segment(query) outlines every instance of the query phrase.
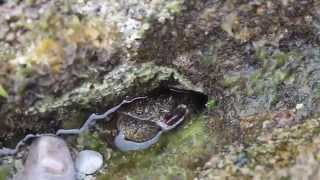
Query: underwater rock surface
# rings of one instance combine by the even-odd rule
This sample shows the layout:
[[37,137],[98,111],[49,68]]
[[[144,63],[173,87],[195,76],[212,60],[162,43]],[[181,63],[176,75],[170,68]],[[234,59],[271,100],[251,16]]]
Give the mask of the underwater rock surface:
[[[92,113],[104,112],[127,97],[135,97],[145,95],[160,87],[171,87],[204,93],[207,98],[206,109],[199,113],[193,113],[177,129],[162,135],[158,142],[145,151],[124,153],[113,150],[107,167],[97,179],[149,179],[156,176],[171,179],[226,179],[230,177],[236,179],[279,179],[313,175],[317,178],[319,166],[318,147],[320,103],[320,60],[320,19],[320,3],[316,1],[258,0],[234,1],[206,0],[202,1],[164,0],[149,1],[141,0],[115,1],[91,0],[52,1],[44,0],[20,1],[15,0],[0,2],[0,33],[0,147],[11,146],[28,133],[51,133],[60,128],[77,128]],[[100,124],[86,135],[90,141],[86,141],[85,145],[97,148],[103,155],[114,141],[108,138],[117,136],[117,122]],[[141,125],[142,129],[148,129],[147,133],[140,133],[137,120],[131,129],[129,124],[123,127],[132,141],[146,141],[158,131],[158,127],[146,123]],[[0,177],[4,177],[8,172],[9,157],[1,158]],[[115,121],[122,116],[120,112],[109,117]],[[302,166],[306,167],[307,171],[298,171]]]

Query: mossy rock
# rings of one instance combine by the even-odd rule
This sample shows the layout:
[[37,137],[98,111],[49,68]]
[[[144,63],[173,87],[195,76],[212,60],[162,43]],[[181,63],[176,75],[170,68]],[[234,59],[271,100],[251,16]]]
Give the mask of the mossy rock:
[[191,179],[196,177],[196,168],[200,166],[206,158],[211,149],[210,145],[214,141],[214,137],[210,137],[207,129],[205,116],[200,114],[195,116],[181,127],[179,127],[174,131],[164,135],[158,143],[151,148],[147,150],[139,152],[129,152],[125,153],[121,152],[114,152],[109,162],[107,162],[108,166],[104,173],[98,177],[99,180],[110,179],[110,178],[117,179],[152,179],[156,178],[165,179]]

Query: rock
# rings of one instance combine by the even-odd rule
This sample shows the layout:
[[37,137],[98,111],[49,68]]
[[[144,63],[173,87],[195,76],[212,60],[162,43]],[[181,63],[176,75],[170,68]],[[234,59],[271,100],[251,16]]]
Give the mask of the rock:
[[43,136],[38,139],[32,143],[24,168],[21,173],[17,173],[19,174],[13,180],[75,180],[75,174],[74,165],[71,156],[70,152],[66,144],[62,139],[52,136]]
[[1,39],[5,38],[6,35],[9,30],[9,28],[5,23],[4,25],[0,30],[0,39]]
[[102,167],[103,163],[103,158],[101,154],[95,151],[89,150],[83,150],[85,151],[81,151],[77,157],[75,163],[76,169],[79,175],[87,175],[95,173],[98,170]]
[[[210,134],[207,139],[214,140],[208,147],[212,146],[212,155],[226,155],[226,161],[232,164],[227,167],[221,160],[216,168],[217,172],[222,169],[225,173],[221,175],[214,170],[207,179],[230,177],[230,171],[235,169],[235,179],[241,179],[239,174],[244,171],[243,179],[252,177],[263,180],[268,170],[272,176],[275,170],[289,166],[298,161],[295,144],[309,145],[310,137],[319,135],[319,129],[310,134],[308,130],[297,134],[296,123],[303,123],[311,120],[301,118],[320,114],[320,83],[319,63],[320,1],[305,0],[301,1],[276,0],[260,1],[255,0],[243,1],[212,1],[158,0],[154,1],[140,0],[119,1],[111,0],[40,1],[22,1],[14,0],[1,5],[0,9],[6,22],[15,25],[9,28],[16,34],[17,29],[27,31],[12,42],[0,41],[0,63],[1,70],[0,83],[6,87],[9,97],[7,101],[1,101],[0,116],[0,145],[11,145],[18,135],[24,135],[29,132],[42,133],[52,132],[71,119],[83,122],[87,114],[103,112],[124,98],[145,94],[150,90],[175,79],[177,73],[168,73],[174,70],[187,78],[198,87],[202,87],[203,91],[209,98],[217,101],[216,107],[206,110],[203,115],[208,128],[203,134]],[[191,146],[182,153],[170,136],[168,143],[172,143],[183,158],[172,158],[167,146],[155,146],[156,153],[151,153],[140,161],[127,161],[127,165],[120,159],[119,170],[108,169],[111,179],[152,179],[147,175],[155,174],[164,179],[196,179],[199,168],[211,152],[204,154],[200,146]],[[226,154],[225,146],[235,142],[244,143],[244,152],[259,146],[260,151],[252,150],[249,162],[241,169],[234,165],[234,157],[238,158],[238,151],[234,155]],[[273,118],[263,118],[259,122],[251,116],[278,113],[279,109],[294,109],[297,104],[305,104],[301,110],[297,106],[296,114],[281,113]],[[282,135],[281,141],[275,141],[271,146],[269,141],[262,142],[255,138],[265,132],[267,137]],[[30,8],[39,10],[39,19],[29,20],[24,13]],[[160,158],[160,153],[167,154],[175,162],[169,163]],[[298,165],[294,171],[308,178],[310,174],[300,170]],[[276,133],[269,135],[271,131],[286,131],[284,134]],[[125,153],[125,158],[131,155],[140,153]],[[116,134],[111,130],[107,129],[109,134]],[[53,72],[47,71],[49,64]],[[262,177],[256,176],[259,170]],[[193,138],[188,130],[187,136]],[[71,43],[75,48],[69,49]],[[248,170],[256,171],[248,174]],[[146,62],[155,64],[149,66]],[[146,165],[148,158],[151,162]],[[142,177],[135,178],[134,174]],[[289,134],[294,137],[288,139]]]

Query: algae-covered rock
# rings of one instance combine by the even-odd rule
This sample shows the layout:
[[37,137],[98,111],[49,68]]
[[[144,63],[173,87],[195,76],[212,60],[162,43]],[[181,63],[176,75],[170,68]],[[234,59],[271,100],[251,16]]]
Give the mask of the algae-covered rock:
[[196,177],[195,167],[201,164],[205,161],[206,157],[205,155],[212,151],[214,140],[208,137],[208,130],[205,124],[206,124],[205,118],[202,114],[195,117],[176,131],[168,134],[163,137],[157,145],[145,151],[130,153],[114,152],[110,160],[108,168],[105,171],[98,179],[110,179],[108,178],[125,179],[127,178],[132,179],[152,179],[160,177],[166,179],[178,178],[189,179]]
[[[103,111],[109,106],[115,102],[120,101],[127,96],[134,96],[143,95],[152,90],[158,87],[163,83],[166,82],[166,86],[172,85],[173,86],[178,85],[187,89],[197,91],[201,91],[201,88],[193,86],[193,85],[175,70],[169,68],[157,66],[151,63],[143,64],[142,65],[124,64],[116,68],[104,77],[101,83],[94,83],[90,82],[84,83],[79,87],[59,97],[54,98],[50,97],[44,98],[36,103],[32,106],[27,108],[22,112],[12,117],[8,114],[3,116],[2,127],[3,131],[1,132],[2,138],[9,138],[15,134],[14,132],[18,130],[22,132],[55,132],[59,126],[59,122],[68,121],[69,117],[76,118],[85,118],[76,110],[81,110],[88,113]],[[50,124],[46,124],[52,120],[57,123]],[[78,119],[80,124],[86,119]],[[26,124],[28,121],[37,122],[36,124],[30,123]],[[6,123],[10,118],[12,124]]]
[[292,179],[299,179],[305,177],[313,178],[317,179],[319,176],[318,171],[320,163],[318,158],[319,148],[318,144],[319,138],[319,119],[309,119],[304,123],[285,129],[279,128],[265,132],[257,138],[258,139],[247,147],[235,144],[228,147],[228,153],[213,155],[204,167],[200,174],[200,179],[224,179],[228,178],[235,179],[281,179],[285,178]]
[[[223,179],[231,178],[238,179],[278,179],[317,175],[318,160],[317,156],[318,128],[318,118],[320,111],[320,76],[318,72],[320,65],[319,17],[320,2],[308,0],[299,1],[275,0],[218,1],[148,0],[109,1],[99,0],[77,0],[63,1],[33,0],[29,1],[4,1],[0,3],[0,12],[6,16],[0,16],[0,83],[3,88],[0,99],[0,145],[11,145],[26,133],[54,132],[60,127],[71,128],[78,127],[90,114],[103,112],[125,98],[148,95],[159,87],[190,90],[204,93],[209,99],[202,120],[191,118],[183,128],[164,136],[159,144],[144,152],[122,153],[115,151],[110,161],[110,167],[104,169],[101,178],[152,179],[151,172],[164,179],[212,178]],[[114,136],[116,132],[107,128],[113,124],[103,123],[98,126],[94,139],[83,146],[101,149],[110,144],[106,136]],[[193,139],[209,147],[190,145]],[[298,171],[302,166],[306,166],[308,171]],[[115,114],[111,119],[118,119]]]

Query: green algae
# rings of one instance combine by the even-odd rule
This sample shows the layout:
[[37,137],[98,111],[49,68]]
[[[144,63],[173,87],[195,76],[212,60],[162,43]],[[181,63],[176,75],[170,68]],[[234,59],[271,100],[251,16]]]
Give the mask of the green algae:
[[301,64],[304,57],[302,53],[295,50],[287,52],[277,52],[271,53],[267,52],[266,48],[263,47],[256,50],[255,56],[261,65],[261,67],[253,71],[248,77],[249,81],[247,83],[247,95],[251,96],[252,95],[259,96],[262,100],[268,101],[266,105],[269,106],[277,104],[281,99],[278,93],[280,85],[284,84],[291,85],[295,82],[297,78],[294,72],[296,67],[297,67]]
[[78,138],[77,139],[77,147],[80,149],[89,149],[101,152],[105,152],[105,151],[107,148],[107,143],[103,140],[101,138],[97,133],[92,133],[87,132],[80,134]]
[[165,7],[168,11],[169,12],[173,15],[181,13],[182,9],[182,4],[183,4],[182,2],[184,1],[171,1],[173,2],[169,2]]
[[8,93],[7,92],[0,83],[0,97],[6,97],[4,98],[8,97]]
[[217,107],[218,103],[218,101],[214,99],[209,99],[207,103],[206,102],[206,106],[209,111],[215,109],[213,108]]
[[172,179],[176,178],[183,179],[190,179],[195,176],[196,170],[203,162],[205,156],[208,152],[208,143],[211,139],[206,128],[206,122],[203,115],[198,115],[182,127],[180,127],[174,131],[162,136],[159,142],[153,148],[139,152],[130,152],[126,153],[120,152],[114,152],[111,159],[108,163],[108,167],[103,175],[102,175],[97,179],[101,180],[113,178],[114,179],[150,179],[154,178],[165,179]]
[[8,169],[0,167],[0,180],[7,180],[9,174]]
[[225,76],[224,79],[223,83],[223,87],[228,88],[233,88],[237,86],[238,84],[239,86],[240,78],[239,76]]

